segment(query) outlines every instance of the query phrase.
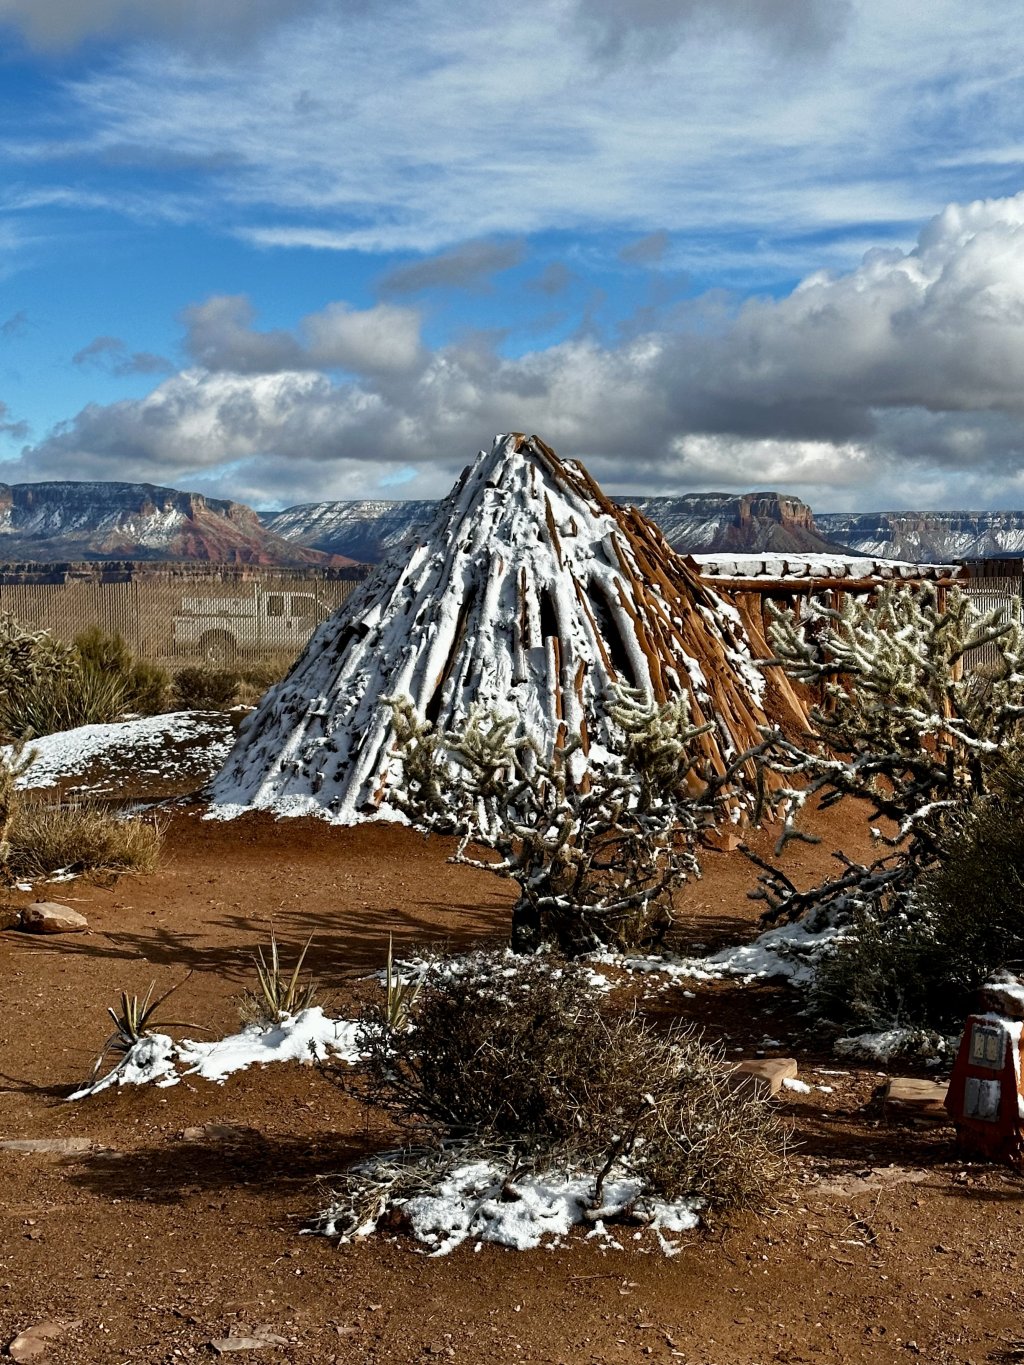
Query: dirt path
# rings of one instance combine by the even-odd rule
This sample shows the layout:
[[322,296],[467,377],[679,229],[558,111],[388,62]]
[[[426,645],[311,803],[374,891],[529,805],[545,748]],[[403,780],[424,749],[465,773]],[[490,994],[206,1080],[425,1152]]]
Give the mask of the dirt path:
[[[44,1316],[75,1322],[46,1354],[57,1365],[170,1362],[212,1356],[210,1341],[267,1326],[287,1343],[239,1358],[308,1362],[459,1360],[467,1362],[688,1361],[696,1365],[818,1361],[891,1361],[914,1355],[934,1363],[1006,1359],[1023,1332],[1020,1259],[1024,1243],[1024,1184],[1008,1173],[956,1164],[945,1131],[892,1128],[871,1099],[880,1077],[868,1070],[827,1077],[814,1069],[838,1070],[779,987],[671,989],[656,1004],[700,1020],[728,1046],[750,1051],[769,1031],[795,1049],[806,1079],[830,1086],[787,1104],[800,1144],[792,1189],[774,1214],[692,1236],[674,1260],[623,1233],[623,1251],[604,1251],[579,1239],[559,1250],[516,1253],[467,1246],[441,1260],[380,1237],[344,1249],[297,1231],[323,1200],[317,1183],[387,1136],[310,1068],[283,1065],[230,1077],[224,1085],[184,1081],[171,1089],[129,1088],[70,1105],[63,1098],[86,1074],[105,1037],[105,1007],[121,989],[163,988],[194,972],[173,1000],[173,1016],[224,1034],[237,1028],[236,996],[251,979],[250,954],[274,926],[280,941],[295,945],[314,933],[309,962],[344,1011],[352,1009],[360,977],[381,965],[391,931],[399,948],[447,936],[460,943],[502,938],[508,926],[509,889],[487,874],[445,864],[445,845],[392,826],[340,830],[312,821],[212,823],[184,811],[173,819],[160,872],[107,886],[70,883],[53,891],[89,916],[91,933],[50,939],[0,934],[0,1137],[90,1137],[99,1148],[69,1157],[0,1153],[0,1342]],[[712,854],[688,902],[685,936],[709,944],[751,932],[756,910],[745,898],[753,870],[739,855]],[[826,858],[830,844],[794,852],[806,875]]]

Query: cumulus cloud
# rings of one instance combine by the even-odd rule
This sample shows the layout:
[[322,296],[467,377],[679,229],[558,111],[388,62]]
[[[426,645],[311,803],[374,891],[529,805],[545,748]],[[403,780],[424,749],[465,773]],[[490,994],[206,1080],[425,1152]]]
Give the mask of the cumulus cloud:
[[0,400],[0,435],[5,436],[13,440],[23,440],[28,437],[30,429],[27,422],[14,419],[7,404]]
[[72,355],[72,363],[80,367],[97,367],[117,376],[138,375],[150,375],[169,372],[173,367],[167,359],[153,353],[142,351],[129,353],[125,343],[121,338],[102,334]]
[[199,365],[210,370],[228,370],[242,374],[256,374],[308,367],[301,345],[289,332],[278,330],[266,332],[254,330],[255,312],[249,299],[243,295],[217,295],[184,310],[181,316],[186,328],[185,346],[187,353]]
[[[950,206],[926,226],[912,250],[871,251],[852,272],[813,274],[784,297],[751,299],[731,311],[716,300],[612,344],[591,333],[510,358],[485,334],[430,351],[421,345],[416,314],[387,304],[360,313],[338,303],[300,322],[297,333],[256,333],[246,300],[215,299],[191,311],[190,351],[202,364],[167,380],[142,400],[90,407],[23,457],[24,477],[57,476],[73,467],[99,477],[239,479],[264,502],[381,493],[381,475],[395,465],[419,471],[403,493],[426,496],[442,493],[473,450],[501,429],[537,430],[564,455],[583,458],[610,488],[628,492],[780,485],[826,506],[889,502],[906,489],[944,489],[947,503],[965,476],[997,502],[1024,491],[1021,415],[1024,405],[1024,194],[1013,198]],[[333,377],[317,367],[347,368],[354,378]]]
[[422,361],[419,314],[415,309],[383,303],[361,311],[337,301],[301,320],[297,335],[285,330],[259,331],[254,328],[255,314],[251,301],[244,295],[216,295],[183,311],[186,353],[204,370],[241,374],[269,374],[293,371],[340,369],[363,375],[399,374],[416,368]]
[[394,295],[410,294],[438,288],[478,290],[486,286],[493,277],[520,264],[525,256],[525,242],[520,239],[505,241],[470,241],[445,252],[392,269],[381,278],[379,285],[382,293]]

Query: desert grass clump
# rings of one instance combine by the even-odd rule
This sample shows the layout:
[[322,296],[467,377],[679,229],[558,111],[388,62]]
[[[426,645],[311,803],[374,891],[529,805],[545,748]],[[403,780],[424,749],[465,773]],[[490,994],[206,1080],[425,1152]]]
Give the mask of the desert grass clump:
[[6,871],[11,853],[10,832],[21,798],[17,780],[27,772],[35,755],[31,752],[26,755],[20,745],[15,745],[11,751],[0,755],[0,876]]
[[270,1028],[280,1024],[287,1017],[292,1017],[316,1004],[320,984],[314,979],[301,980],[300,975],[312,938],[307,939],[290,974],[282,967],[277,937],[272,933],[268,954],[259,946],[253,959],[257,975],[258,989],[244,991],[239,1004],[239,1016],[243,1025]]
[[173,704],[180,709],[203,710],[224,710],[236,706],[255,705],[266,690],[286,675],[294,661],[290,656],[271,656],[264,660],[244,665],[220,666],[207,662],[188,665],[175,671],[171,689]]
[[161,826],[151,818],[123,817],[96,803],[81,801],[54,801],[32,793],[16,792],[6,831],[7,852],[4,867],[5,875],[12,880],[39,878],[60,871],[117,873],[153,870],[157,863],[162,841]]
[[[734,1089],[721,1054],[684,1027],[660,1031],[634,1013],[606,1017],[582,966],[548,956],[516,957],[506,952],[478,952],[465,957],[440,959],[426,975],[403,1028],[394,1028],[381,1004],[364,1013],[359,1042],[365,1065],[344,1075],[338,1067],[328,1073],[370,1105],[384,1110],[406,1130],[411,1147],[428,1151],[457,1151],[459,1159],[506,1162],[511,1185],[519,1171],[589,1174],[593,1181],[592,1209],[602,1208],[605,1184],[612,1176],[640,1178],[644,1194],[666,1200],[698,1195],[710,1207],[765,1206],[784,1168],[785,1133],[777,1117],[763,1098]],[[353,1173],[364,1208],[366,1171]]]

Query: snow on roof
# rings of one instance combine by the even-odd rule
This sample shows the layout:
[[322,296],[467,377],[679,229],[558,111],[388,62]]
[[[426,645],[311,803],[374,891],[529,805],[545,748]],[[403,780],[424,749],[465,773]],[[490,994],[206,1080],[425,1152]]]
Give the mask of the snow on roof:
[[737,612],[695,576],[651,522],[610,502],[580,464],[564,463],[537,437],[502,436],[465,471],[430,523],[414,532],[313,637],[289,676],[270,691],[243,727],[234,750],[211,788],[215,814],[230,815],[254,806],[289,814],[314,813],[340,824],[389,813],[385,794],[397,775],[388,695],[408,695],[421,715],[446,728],[457,724],[476,702],[519,714],[523,730],[545,749],[576,735],[595,759],[616,741],[608,708],[613,683],[625,682],[660,700],[687,692],[697,720],[716,719],[718,731],[702,740],[713,763],[755,741],[765,717],[759,702],[763,685]]
[[954,579],[962,573],[958,565],[926,564],[840,554],[733,554],[697,553],[686,556],[701,577],[709,580],[758,579],[785,581],[808,579],[894,580],[903,579],[910,581]]

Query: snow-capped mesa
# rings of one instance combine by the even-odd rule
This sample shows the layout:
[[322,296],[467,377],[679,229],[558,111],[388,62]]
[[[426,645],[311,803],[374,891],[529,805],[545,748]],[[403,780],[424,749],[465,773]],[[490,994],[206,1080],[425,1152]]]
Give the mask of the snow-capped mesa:
[[537,436],[502,435],[463,474],[427,526],[411,535],[314,636],[289,676],[268,692],[242,729],[227,763],[212,785],[213,814],[228,816],[249,808],[323,816],[338,824],[389,816],[388,792],[398,774],[389,696],[408,696],[419,715],[446,729],[463,721],[475,702],[518,717],[523,731],[546,751],[574,736],[594,759],[616,745],[617,731],[609,711],[617,684],[639,689],[659,702],[686,693],[695,723],[717,723],[699,742],[715,765],[757,739],[763,685],[736,610],[697,577],[642,514],[613,505],[580,464],[562,461]]

